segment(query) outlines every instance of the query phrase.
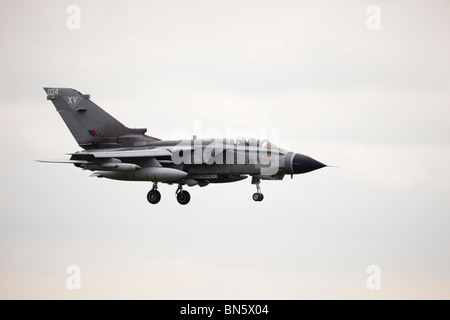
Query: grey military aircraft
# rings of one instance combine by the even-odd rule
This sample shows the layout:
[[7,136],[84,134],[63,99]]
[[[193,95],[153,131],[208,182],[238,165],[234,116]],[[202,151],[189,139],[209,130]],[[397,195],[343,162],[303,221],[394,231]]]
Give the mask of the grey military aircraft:
[[240,138],[234,139],[201,139],[181,140],[162,140],[145,134],[147,129],[128,128],[90,100],[90,96],[69,88],[44,88],[47,95],[47,100],[51,101],[83,151],[70,153],[70,160],[58,161],[40,161],[56,163],[69,163],[85,170],[94,171],[91,176],[119,180],[152,182],[153,186],[147,195],[147,200],[152,204],[159,203],[162,194],[157,190],[159,182],[179,185],[175,193],[178,202],[183,206],[190,202],[189,191],[183,190],[183,186],[206,186],[211,183],[223,183],[239,181],[251,176],[251,183],[256,185],[256,192],[252,197],[254,201],[263,201],[260,185],[261,180],[281,180],[287,175],[301,174],[325,167],[326,165],[305,155],[288,151],[275,145],[267,140],[261,140]]

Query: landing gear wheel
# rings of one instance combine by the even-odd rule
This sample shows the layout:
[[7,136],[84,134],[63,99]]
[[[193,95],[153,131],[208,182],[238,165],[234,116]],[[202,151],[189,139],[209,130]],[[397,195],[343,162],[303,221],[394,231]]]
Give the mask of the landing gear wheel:
[[161,199],[161,195],[159,191],[155,189],[152,189],[154,190],[149,191],[147,195],[147,200],[152,204],[157,204],[160,200]]
[[177,193],[177,201],[182,205],[186,205],[190,200],[190,195],[188,191],[182,190]]
[[262,201],[264,198],[263,194],[261,193],[254,193],[252,197],[254,201]]
[[251,183],[256,185],[257,192],[252,195],[252,199],[259,202],[263,200],[264,198],[263,194],[261,193],[260,182],[261,181],[260,178],[254,177],[252,177],[252,181]]

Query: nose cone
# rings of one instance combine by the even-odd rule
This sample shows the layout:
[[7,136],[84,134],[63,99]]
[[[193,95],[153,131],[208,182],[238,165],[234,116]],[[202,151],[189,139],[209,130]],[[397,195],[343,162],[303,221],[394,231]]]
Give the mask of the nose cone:
[[325,167],[326,165],[314,159],[304,155],[296,153],[294,157],[292,165],[293,171],[296,174],[300,174],[309,172]]

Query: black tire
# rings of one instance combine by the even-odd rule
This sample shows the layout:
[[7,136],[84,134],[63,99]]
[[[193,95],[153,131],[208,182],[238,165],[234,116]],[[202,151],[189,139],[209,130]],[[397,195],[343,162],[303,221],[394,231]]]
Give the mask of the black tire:
[[189,192],[185,191],[186,190],[181,190],[177,195],[177,200],[181,205],[185,205],[189,203],[190,199],[190,195]]
[[161,195],[159,191],[157,190],[152,190],[148,192],[147,196],[147,200],[152,204],[157,204],[161,199]]
[[263,194],[261,193],[255,193],[252,195],[252,199],[255,201],[259,202],[263,200],[264,198]]

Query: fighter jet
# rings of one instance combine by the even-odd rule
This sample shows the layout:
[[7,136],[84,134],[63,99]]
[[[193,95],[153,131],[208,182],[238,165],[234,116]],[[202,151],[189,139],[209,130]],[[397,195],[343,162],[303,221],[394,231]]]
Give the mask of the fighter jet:
[[148,129],[127,127],[90,100],[90,95],[68,88],[45,88],[47,99],[51,101],[67,126],[80,147],[84,150],[69,154],[70,160],[58,161],[38,160],[42,162],[69,163],[85,170],[91,170],[94,177],[129,181],[144,181],[154,183],[147,195],[147,200],[152,204],[157,204],[161,198],[157,183],[177,184],[176,195],[177,201],[182,205],[189,204],[191,194],[182,187],[205,186],[211,183],[223,183],[239,181],[251,176],[251,183],[256,186],[256,192],[252,196],[254,201],[262,201],[264,197],[260,187],[261,180],[281,180],[287,175],[302,174],[322,168],[327,165],[305,155],[288,151],[275,145],[267,140],[247,139],[243,138],[231,139],[203,139],[177,140],[162,140],[145,134]]

